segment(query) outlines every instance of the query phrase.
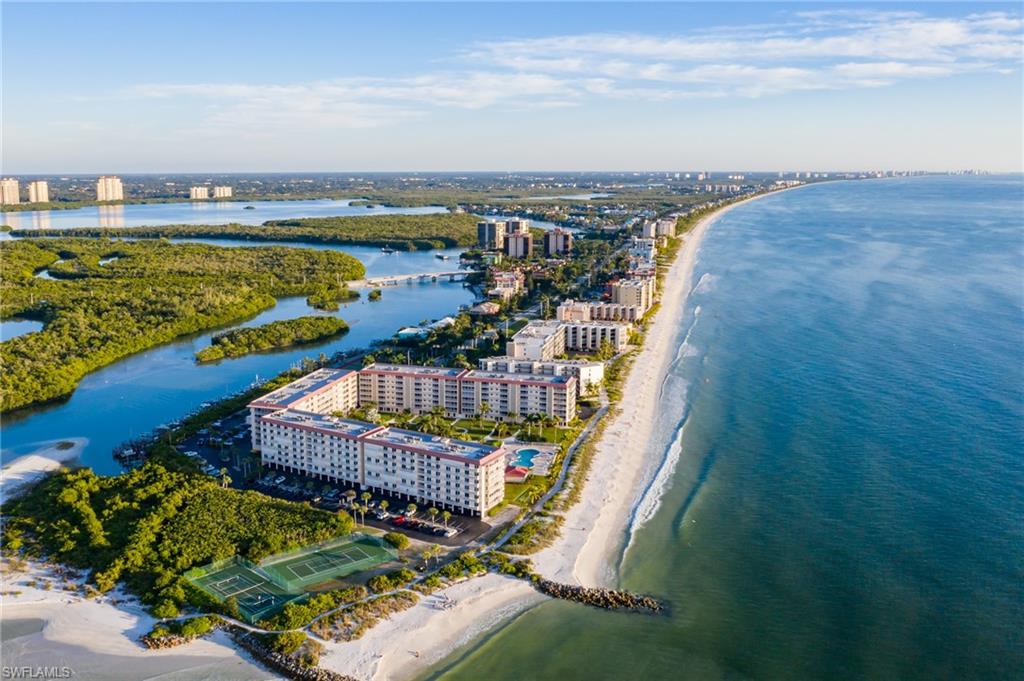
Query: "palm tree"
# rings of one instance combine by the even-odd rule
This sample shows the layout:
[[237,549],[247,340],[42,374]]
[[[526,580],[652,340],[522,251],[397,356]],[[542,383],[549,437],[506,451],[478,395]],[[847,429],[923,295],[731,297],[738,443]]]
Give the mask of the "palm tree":
[[430,507],[427,512],[432,522],[436,522],[436,518],[439,513],[438,509],[434,507]]
[[406,512],[409,517],[414,516],[417,510],[417,505],[414,503],[409,503],[406,508]]
[[433,560],[440,556],[442,550],[440,546],[441,545],[433,544],[424,551],[423,556],[428,563]]
[[478,415],[478,427],[482,425],[482,421],[483,417],[489,415],[491,410],[491,405],[485,401],[480,404],[480,412]]
[[388,500],[384,499],[386,500],[382,500],[379,504],[381,511],[386,511],[389,505],[389,504]]
[[221,482],[223,488],[227,488],[231,484],[232,480],[228,474],[228,468],[221,468],[219,474]]
[[350,489],[345,492],[345,496],[348,501],[348,503],[350,506],[355,499],[357,495],[356,491],[354,489]]
[[448,526],[448,522],[452,515],[451,511],[445,510],[441,514],[443,519],[446,530]]
[[372,494],[369,492],[365,491],[361,494],[360,495],[360,499],[363,501],[364,505],[368,505],[369,500],[372,498]]
[[525,497],[527,502],[529,506],[536,504],[543,495],[543,491],[538,487],[530,486],[525,493]]

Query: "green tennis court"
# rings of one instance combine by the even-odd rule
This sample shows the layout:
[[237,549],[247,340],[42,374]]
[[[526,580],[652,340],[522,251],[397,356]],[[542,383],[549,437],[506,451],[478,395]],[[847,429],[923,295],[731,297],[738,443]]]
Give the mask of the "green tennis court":
[[397,552],[382,540],[366,535],[353,535],[269,556],[257,564],[238,556],[193,569],[184,575],[187,580],[220,602],[235,598],[247,622],[254,623],[271,616],[287,603],[306,598],[305,588],[372,568],[397,558]]

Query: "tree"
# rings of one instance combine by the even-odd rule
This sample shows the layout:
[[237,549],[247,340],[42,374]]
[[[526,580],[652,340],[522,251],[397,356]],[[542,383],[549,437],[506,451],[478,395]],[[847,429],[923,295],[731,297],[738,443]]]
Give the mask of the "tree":
[[228,468],[221,468],[219,474],[220,479],[222,488],[228,488],[232,482],[231,478],[228,474]]
[[448,510],[445,510],[442,512],[442,516],[444,523],[445,528],[447,528],[449,519],[452,517],[452,512]]
[[344,493],[346,498],[349,505],[351,505],[358,495],[354,489],[349,489]]
[[491,410],[491,405],[485,401],[480,404],[480,411],[478,415],[478,426],[482,425],[482,421],[483,417],[488,416]]
[[436,518],[439,513],[438,509],[434,507],[430,507],[427,512],[432,522],[436,522]]
[[389,506],[390,505],[388,500],[384,498],[379,504],[381,511],[386,511]]
[[360,499],[363,501],[364,505],[368,505],[368,503],[372,497],[372,493],[365,491],[360,494]]
[[599,360],[606,361],[612,359],[615,355],[615,350],[611,343],[607,340],[602,340],[597,350],[596,355]]
[[406,512],[408,516],[414,516],[417,511],[418,506],[414,503],[409,503],[406,508]]
[[428,565],[430,561],[434,560],[439,557],[442,552],[442,548],[436,544],[432,544],[424,551],[423,556]]

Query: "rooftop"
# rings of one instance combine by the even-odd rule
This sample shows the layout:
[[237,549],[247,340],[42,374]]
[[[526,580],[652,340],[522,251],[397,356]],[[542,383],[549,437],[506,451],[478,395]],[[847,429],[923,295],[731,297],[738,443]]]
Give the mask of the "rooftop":
[[530,322],[516,333],[512,338],[519,339],[523,339],[532,337],[539,338],[544,338],[558,332],[563,323],[559,321],[550,320],[539,321],[535,320]]
[[575,378],[571,376],[553,376],[489,371],[479,370],[470,370],[462,377],[466,379],[492,380],[534,384],[564,385]]
[[440,367],[413,365],[387,364],[382,364],[374,363],[364,368],[362,372],[373,373],[414,374],[422,376],[431,376],[439,378],[456,378],[464,372],[464,369],[452,367]]
[[326,388],[335,382],[354,372],[347,370],[322,368],[304,376],[255,400],[251,405],[266,406],[275,406],[286,408],[319,391]]
[[366,435],[364,441],[392,447],[411,448],[426,453],[458,458],[471,461],[478,462],[497,452],[498,449],[483,444],[438,436],[392,427],[385,427]]
[[597,360],[569,359],[534,360],[522,358],[518,358],[507,355],[501,355],[499,356],[490,356],[479,360],[481,364],[487,362],[495,361],[497,362],[543,364],[554,365],[577,366],[584,366],[603,365],[604,363]]
[[377,426],[365,422],[298,410],[285,409],[262,417],[265,421],[274,422],[284,425],[295,426],[303,426],[330,431],[336,434],[352,438],[358,438],[374,430]]

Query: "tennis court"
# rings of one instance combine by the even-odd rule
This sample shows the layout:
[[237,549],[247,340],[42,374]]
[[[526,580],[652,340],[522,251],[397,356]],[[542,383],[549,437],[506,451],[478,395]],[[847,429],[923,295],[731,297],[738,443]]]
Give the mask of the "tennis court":
[[356,572],[368,569],[397,558],[397,553],[381,540],[364,535],[357,536],[302,548],[297,551],[272,556],[260,562],[260,566],[273,581],[289,591],[297,590],[307,586],[343,577]]
[[222,603],[229,598],[235,598],[244,617],[250,622],[256,622],[274,613],[287,603],[302,598],[304,593],[289,593],[275,583],[256,566],[236,556],[231,559],[193,570],[185,574],[186,578],[202,590]]
[[322,583],[368,569],[397,558],[397,552],[382,540],[366,535],[355,535],[269,556],[257,564],[238,556],[193,569],[184,575],[191,583],[220,602],[235,598],[246,620],[254,623],[271,616],[287,603],[306,598],[305,587]]

